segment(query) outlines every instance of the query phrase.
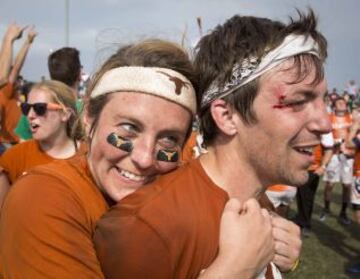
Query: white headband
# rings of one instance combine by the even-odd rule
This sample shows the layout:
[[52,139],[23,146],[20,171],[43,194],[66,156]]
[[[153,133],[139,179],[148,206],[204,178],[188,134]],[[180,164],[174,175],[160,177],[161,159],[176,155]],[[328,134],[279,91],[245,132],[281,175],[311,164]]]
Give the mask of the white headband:
[[240,64],[236,63],[233,68],[231,76],[229,80],[224,86],[220,88],[216,80],[212,83],[207,91],[203,95],[201,103],[201,108],[205,107],[213,101],[227,96],[235,91],[235,90],[248,83],[277,66],[285,60],[298,54],[305,53],[311,54],[319,57],[319,49],[318,45],[311,36],[306,37],[302,35],[289,34],[291,35],[286,36],[282,43],[276,48],[267,53],[261,60],[258,58],[253,56],[246,59]]
[[154,95],[176,103],[186,108],[194,115],[196,114],[196,96],[195,91],[190,81],[183,75],[175,71],[165,68],[145,67],[132,66],[128,67],[121,67],[112,69],[106,72],[101,78],[90,95],[92,99],[100,95],[117,92],[136,92]]

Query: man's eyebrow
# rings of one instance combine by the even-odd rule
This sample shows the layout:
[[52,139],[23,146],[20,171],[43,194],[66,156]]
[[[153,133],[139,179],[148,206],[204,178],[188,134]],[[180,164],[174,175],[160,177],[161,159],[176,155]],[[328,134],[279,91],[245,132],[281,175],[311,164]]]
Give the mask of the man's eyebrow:
[[307,99],[313,99],[317,97],[315,96],[319,95],[315,92],[311,90],[300,90],[295,92],[293,92],[295,93],[291,95],[294,97],[305,97]]

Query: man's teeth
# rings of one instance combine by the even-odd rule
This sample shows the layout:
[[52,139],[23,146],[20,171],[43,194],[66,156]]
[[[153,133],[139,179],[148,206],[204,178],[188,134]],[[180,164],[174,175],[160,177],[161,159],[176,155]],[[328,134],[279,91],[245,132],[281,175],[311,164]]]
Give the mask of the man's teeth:
[[127,171],[123,170],[122,171],[121,169],[120,174],[123,176],[129,179],[136,181],[143,181],[145,178],[145,176],[143,176],[137,175]]

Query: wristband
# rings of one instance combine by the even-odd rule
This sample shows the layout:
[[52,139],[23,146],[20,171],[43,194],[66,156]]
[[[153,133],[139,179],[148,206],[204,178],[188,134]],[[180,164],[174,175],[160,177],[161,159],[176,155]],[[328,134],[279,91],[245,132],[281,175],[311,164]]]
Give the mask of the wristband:
[[289,273],[295,271],[299,265],[300,262],[299,257],[294,263],[293,265],[289,271]]

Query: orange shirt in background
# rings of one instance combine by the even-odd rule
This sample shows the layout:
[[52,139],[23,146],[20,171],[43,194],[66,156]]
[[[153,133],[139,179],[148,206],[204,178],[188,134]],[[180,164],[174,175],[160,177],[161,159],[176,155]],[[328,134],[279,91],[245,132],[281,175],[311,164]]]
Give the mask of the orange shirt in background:
[[27,174],[18,179],[8,194],[3,207],[0,222],[0,261],[3,278],[29,278],[46,279],[53,276],[57,278],[104,278],[95,251],[92,239],[96,223],[101,216],[108,210],[108,206],[102,194],[93,181],[86,160],[86,156],[77,156],[68,160],[61,160],[34,168]]
[[350,149],[345,147],[345,141],[348,135],[350,127],[351,127],[352,123],[352,118],[351,114],[348,113],[342,116],[338,116],[335,114],[331,114],[330,116],[330,120],[332,124],[332,132],[335,144],[336,146],[336,143],[340,144],[340,151],[347,155],[349,155],[353,156],[355,152],[354,149]]
[[320,167],[322,162],[323,150],[322,146],[320,145],[319,145],[315,147],[314,152],[314,160],[309,168],[309,171],[314,171]]
[[[15,183],[13,182],[26,171],[36,166],[46,164],[58,159],[54,158],[50,156],[42,150],[36,140],[31,140],[15,145],[6,151],[0,158],[0,169],[2,168],[6,173],[11,183]],[[76,155],[84,151],[84,145],[82,144],[79,149]]]
[[287,190],[289,186],[290,188],[291,186],[281,184],[277,184],[275,185],[270,186],[265,190],[269,191],[282,192]]
[[346,139],[347,136],[350,128],[352,124],[352,118],[351,114],[347,113],[346,115],[340,116],[333,114],[330,115],[330,120],[332,124],[332,130],[333,136],[335,141],[342,139]]
[[7,85],[0,89],[0,97],[1,119],[0,142],[11,143],[15,143],[19,141],[18,137],[14,131],[17,125],[21,115],[21,111],[18,105],[18,101],[16,92],[15,92],[13,84],[7,82]]

